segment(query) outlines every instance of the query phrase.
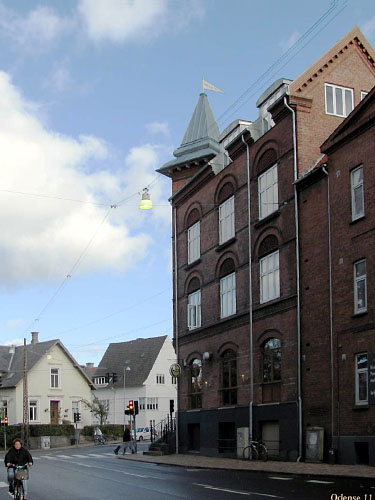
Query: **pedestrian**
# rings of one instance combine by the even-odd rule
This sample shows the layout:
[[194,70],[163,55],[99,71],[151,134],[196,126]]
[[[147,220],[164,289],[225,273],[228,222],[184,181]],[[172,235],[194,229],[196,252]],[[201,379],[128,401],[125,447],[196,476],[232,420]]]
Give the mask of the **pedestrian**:
[[126,425],[125,428],[123,435],[123,441],[122,445],[118,445],[114,451],[114,452],[117,456],[122,446],[124,452],[121,454],[125,455],[127,447],[128,448],[130,448],[132,454],[134,451],[132,445],[130,429],[130,425]]
[[[28,465],[31,467],[33,464],[33,459],[30,453],[26,448],[22,446],[22,439],[16,438],[13,442],[12,447],[8,451],[4,459],[5,466],[8,468],[7,473],[8,480],[9,486],[9,491],[12,495],[14,492],[14,470],[13,466],[23,466]],[[27,480],[23,480],[24,500],[26,500],[27,494]]]

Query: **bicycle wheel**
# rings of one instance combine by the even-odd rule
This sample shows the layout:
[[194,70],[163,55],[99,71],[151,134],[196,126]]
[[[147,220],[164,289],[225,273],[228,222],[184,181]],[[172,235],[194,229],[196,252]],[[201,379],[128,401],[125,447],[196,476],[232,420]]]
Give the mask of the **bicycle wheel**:
[[249,453],[250,451],[250,457],[248,457],[252,460],[258,460],[259,456],[258,451],[255,445],[251,445],[250,448]]
[[21,500],[21,496],[22,490],[21,491],[22,486],[21,482],[17,480],[15,481],[14,492],[14,499],[17,500]]
[[260,444],[259,447],[259,460],[267,461],[268,457],[268,453],[266,447],[262,444]]

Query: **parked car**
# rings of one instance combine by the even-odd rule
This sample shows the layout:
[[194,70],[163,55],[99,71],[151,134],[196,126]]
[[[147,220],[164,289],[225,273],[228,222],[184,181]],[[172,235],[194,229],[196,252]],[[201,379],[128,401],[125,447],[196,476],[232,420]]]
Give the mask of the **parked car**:
[[[151,438],[151,431],[150,427],[140,427],[136,429],[136,437],[138,441],[147,440],[145,439],[150,440]],[[157,433],[153,428],[153,433],[154,437],[157,437]]]

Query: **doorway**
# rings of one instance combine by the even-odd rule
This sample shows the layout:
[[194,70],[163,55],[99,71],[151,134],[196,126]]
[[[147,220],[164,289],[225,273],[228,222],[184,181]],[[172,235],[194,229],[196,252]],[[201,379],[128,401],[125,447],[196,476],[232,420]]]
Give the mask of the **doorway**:
[[50,401],[50,423],[54,425],[57,425],[59,422],[59,401]]
[[200,451],[200,425],[199,423],[195,423],[193,424],[188,424],[187,429],[188,427],[188,449],[192,451]]
[[279,424],[276,420],[276,422],[264,422],[262,425],[262,430],[261,434],[262,436],[262,440],[267,448],[269,457],[275,457],[275,458],[279,456]]

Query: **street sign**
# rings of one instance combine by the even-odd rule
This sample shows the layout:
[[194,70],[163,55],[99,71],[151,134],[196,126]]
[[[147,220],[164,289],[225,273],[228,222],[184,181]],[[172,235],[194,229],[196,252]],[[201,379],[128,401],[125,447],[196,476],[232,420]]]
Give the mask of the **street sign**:
[[181,366],[177,363],[173,363],[170,367],[169,371],[171,376],[176,377],[176,378],[180,377],[181,373]]

